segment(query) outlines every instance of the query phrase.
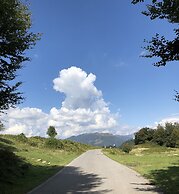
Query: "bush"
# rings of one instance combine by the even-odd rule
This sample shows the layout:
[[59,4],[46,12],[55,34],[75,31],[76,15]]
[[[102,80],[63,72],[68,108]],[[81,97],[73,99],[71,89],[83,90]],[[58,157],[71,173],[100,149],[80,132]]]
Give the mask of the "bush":
[[126,153],[128,153],[132,150],[132,146],[129,144],[127,143],[122,146],[122,151]]
[[45,138],[37,136],[32,137],[28,138],[28,144],[33,147],[43,147],[45,142]]
[[22,142],[24,143],[28,141],[28,138],[24,135],[26,134],[22,133],[18,135],[17,134],[16,139],[17,141]]
[[63,147],[63,145],[61,141],[53,138],[50,138],[46,139],[45,143],[45,147],[52,149],[62,149]]
[[109,152],[110,154],[115,155],[116,155],[116,152],[115,151],[111,149]]
[[36,142],[31,141],[27,143],[29,144],[29,145],[33,147],[38,147],[38,143]]

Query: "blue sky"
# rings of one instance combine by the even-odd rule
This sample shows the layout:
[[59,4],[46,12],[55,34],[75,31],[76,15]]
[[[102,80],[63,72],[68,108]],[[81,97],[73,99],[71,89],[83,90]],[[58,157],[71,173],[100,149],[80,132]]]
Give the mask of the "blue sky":
[[121,126],[126,125],[133,130],[141,126],[153,125],[165,118],[175,116],[178,112],[179,104],[173,100],[174,96],[174,90],[179,90],[178,84],[179,80],[178,74],[179,68],[177,62],[170,63],[165,67],[157,68],[151,64],[157,60],[138,57],[143,50],[141,47],[144,46],[143,40],[146,39],[150,40],[152,36],[158,33],[165,36],[169,39],[173,37],[173,26],[166,21],[159,20],[153,21],[141,14],[141,10],[145,9],[144,4],[132,5],[130,1],[122,0],[74,0],[57,0],[49,1],[45,0],[42,2],[35,0],[30,0],[30,9],[32,13],[32,31],[43,33],[42,38],[37,44],[34,49],[26,53],[32,57],[31,62],[26,63],[24,68],[18,72],[19,76],[18,78],[24,82],[21,88],[26,98],[25,102],[19,108],[30,107],[34,107],[39,109],[48,114],[52,107],[61,108],[62,104],[66,97],[64,93],[60,92],[56,92],[53,88],[53,80],[58,77],[60,71],[74,66],[79,68],[88,74],[93,73],[96,77],[94,84],[97,89],[102,91],[104,101],[106,102],[111,114],[119,114],[118,120]]

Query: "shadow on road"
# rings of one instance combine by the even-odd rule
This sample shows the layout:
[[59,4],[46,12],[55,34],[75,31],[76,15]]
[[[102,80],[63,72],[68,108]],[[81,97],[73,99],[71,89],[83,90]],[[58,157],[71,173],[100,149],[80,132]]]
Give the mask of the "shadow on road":
[[47,182],[31,192],[28,193],[31,194],[60,194],[67,194],[90,193],[95,194],[108,193],[112,191],[110,190],[100,190],[95,191],[96,188],[101,185],[103,181],[105,178],[100,177],[93,173],[87,173],[83,172],[80,168],[69,166],[64,169],[63,169],[61,173],[58,174]]
[[153,185],[155,184],[149,183],[130,183],[135,186],[134,188],[138,191],[145,193],[146,192],[150,192],[148,191],[156,193],[161,193],[161,194],[164,192],[160,192],[162,191],[158,188]]

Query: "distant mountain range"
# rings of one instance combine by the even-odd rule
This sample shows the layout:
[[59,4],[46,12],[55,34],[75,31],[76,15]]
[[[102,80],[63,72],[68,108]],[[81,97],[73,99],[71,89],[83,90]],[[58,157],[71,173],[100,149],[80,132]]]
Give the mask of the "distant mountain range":
[[115,135],[107,133],[85,133],[87,134],[83,134],[76,136],[72,136],[68,138],[68,139],[73,141],[96,146],[107,146],[114,145],[114,143],[117,147],[119,146],[126,141],[131,139],[133,138],[133,134],[129,135]]

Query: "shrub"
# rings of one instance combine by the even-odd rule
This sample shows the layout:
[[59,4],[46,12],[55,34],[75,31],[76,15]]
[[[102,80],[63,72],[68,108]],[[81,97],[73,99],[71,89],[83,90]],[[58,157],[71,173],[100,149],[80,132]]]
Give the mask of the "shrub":
[[127,143],[122,146],[122,151],[126,153],[129,153],[132,149],[132,145],[131,145]]
[[28,144],[33,147],[38,147],[38,143],[37,142],[29,141]]
[[45,143],[45,147],[52,149],[62,149],[63,147],[63,145],[61,141],[54,138],[50,138],[46,139]]
[[24,135],[26,134],[22,133],[16,136],[16,140],[20,142],[27,142],[28,140],[28,138]]
[[33,147],[43,147],[45,142],[45,138],[37,136],[32,137],[28,138],[28,144]]
[[114,150],[110,150],[109,153],[113,155],[116,155],[116,152]]

